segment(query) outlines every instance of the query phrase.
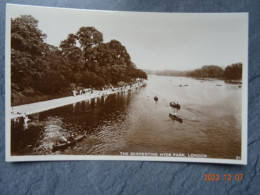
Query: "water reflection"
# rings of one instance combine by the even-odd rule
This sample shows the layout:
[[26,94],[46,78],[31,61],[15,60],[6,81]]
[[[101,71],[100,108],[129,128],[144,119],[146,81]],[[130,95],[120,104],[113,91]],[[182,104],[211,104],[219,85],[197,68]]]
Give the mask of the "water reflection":
[[101,127],[124,121],[126,117],[127,111],[126,111],[130,102],[130,96],[126,96],[123,94],[114,94],[116,95],[104,96],[102,97],[84,101],[70,105],[36,114],[30,116],[31,120],[25,124],[20,118],[11,121],[12,143],[12,154],[16,155],[21,154],[28,154],[28,152],[32,154],[40,154],[44,153],[47,154],[52,153],[51,150],[53,144],[58,140],[68,137],[71,131],[78,135],[85,134],[90,135],[99,131]]
[[[234,159],[241,154],[241,89],[236,85],[227,84],[222,81],[217,80],[213,81],[201,81],[188,78],[172,77],[165,77],[151,76],[148,81],[147,87],[130,92],[116,94],[108,96],[103,96],[95,99],[83,101],[78,103],[51,110],[30,116],[31,119],[25,127],[22,121],[12,120],[11,129],[11,149],[12,155],[45,154],[84,154],[119,155],[120,152],[156,152],[160,153],[165,152],[191,154],[189,153],[202,154],[206,154],[212,158],[227,158]],[[86,137],[80,142],[63,150],[59,150],[54,153],[51,149],[53,144],[58,140],[66,139],[72,132],[76,135],[81,135],[86,134]],[[183,123],[179,123],[170,118],[168,113],[174,110],[169,104],[172,101],[176,101],[181,104],[181,108],[177,113],[183,117]],[[158,102],[154,101],[155,94],[159,97]]]

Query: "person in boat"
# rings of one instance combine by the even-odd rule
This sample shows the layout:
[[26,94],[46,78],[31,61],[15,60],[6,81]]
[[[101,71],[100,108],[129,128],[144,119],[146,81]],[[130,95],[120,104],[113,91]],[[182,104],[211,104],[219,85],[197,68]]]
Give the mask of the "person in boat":
[[60,140],[61,143],[66,143],[68,141],[63,135]]
[[177,101],[177,110],[180,110],[180,105]]
[[69,133],[70,135],[68,139],[67,138],[67,143],[70,143],[75,141],[75,137],[74,133],[70,131]]

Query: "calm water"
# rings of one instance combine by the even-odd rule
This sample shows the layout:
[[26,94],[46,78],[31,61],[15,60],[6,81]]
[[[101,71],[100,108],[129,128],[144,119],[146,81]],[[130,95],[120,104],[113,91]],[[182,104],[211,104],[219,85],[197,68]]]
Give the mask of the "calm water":
[[[29,116],[31,119],[25,126],[21,120],[16,122],[12,120],[11,127],[11,149],[12,155],[45,154],[79,154],[118,155],[123,152],[182,153],[186,155],[191,154],[205,154],[211,158],[225,158],[234,159],[241,154],[241,112],[242,90],[236,85],[226,84],[222,81],[203,81],[182,77],[149,76],[146,86],[127,94],[117,94],[95,100],[82,102],[47,111]],[[64,150],[52,152],[51,148],[54,143],[64,137],[68,137],[71,131],[78,136],[86,133],[86,137],[75,145]],[[174,110],[169,106],[169,102],[174,100],[181,104],[181,110],[177,113],[184,118],[183,123],[180,123],[169,118],[169,113]],[[156,94],[159,98],[159,102],[155,102],[153,98]]]

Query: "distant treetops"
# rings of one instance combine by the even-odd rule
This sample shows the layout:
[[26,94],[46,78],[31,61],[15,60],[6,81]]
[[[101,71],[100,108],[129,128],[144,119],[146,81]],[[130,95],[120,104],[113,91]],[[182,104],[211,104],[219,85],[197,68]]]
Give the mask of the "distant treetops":
[[224,69],[220,67],[215,65],[203,66],[202,68],[194,70],[187,73],[187,77],[188,76],[199,78],[215,78],[229,80],[241,80],[242,78],[242,63],[235,63],[233,64],[228,66]]
[[135,78],[147,78],[146,73],[136,67],[126,49],[118,40],[112,40],[107,43],[103,42],[103,34],[93,27],[82,27],[74,34],[69,34],[65,40],[61,41],[60,46],[56,47],[45,42],[44,40],[47,36],[38,27],[38,22],[32,15],[23,15],[19,17],[11,20],[11,74],[12,92],[21,93],[30,92],[34,94],[38,93],[47,94],[58,94],[67,90],[71,90],[71,86],[88,87],[101,87],[107,84],[116,84],[120,81],[128,82]]
[[165,70],[158,70],[157,71],[151,70],[145,70],[147,74],[152,74],[164,76],[183,76],[199,78],[213,78],[227,80],[241,80],[242,78],[242,63],[235,63],[231,65],[228,65],[224,70],[222,67],[215,65],[206,65],[201,67],[201,68],[190,71],[185,71]]

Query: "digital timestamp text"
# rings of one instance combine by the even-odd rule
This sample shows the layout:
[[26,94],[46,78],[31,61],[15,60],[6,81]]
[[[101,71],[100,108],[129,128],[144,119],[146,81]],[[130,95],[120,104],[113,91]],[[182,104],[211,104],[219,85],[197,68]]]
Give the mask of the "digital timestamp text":
[[236,175],[226,174],[222,175],[218,174],[204,174],[204,181],[218,181],[222,180],[227,181],[234,181],[232,180],[238,181],[242,181],[243,177],[243,174],[234,174]]

